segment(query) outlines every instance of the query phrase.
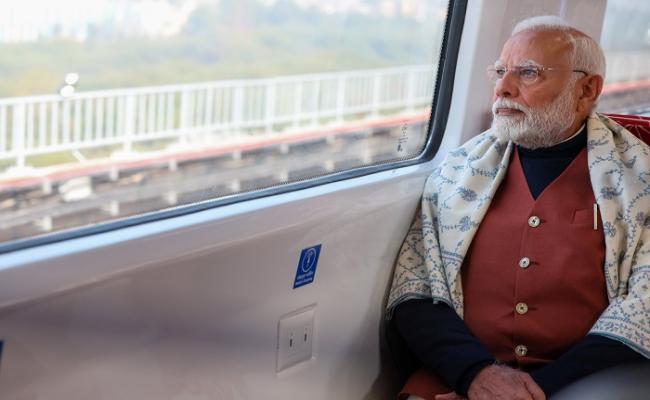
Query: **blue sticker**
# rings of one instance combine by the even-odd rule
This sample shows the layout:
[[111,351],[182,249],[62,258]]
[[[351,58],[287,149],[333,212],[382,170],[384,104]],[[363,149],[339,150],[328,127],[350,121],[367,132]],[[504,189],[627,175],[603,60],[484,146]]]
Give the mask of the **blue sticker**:
[[321,247],[321,245],[317,245],[312,247],[303,249],[300,256],[293,287],[294,289],[312,283],[314,280]]

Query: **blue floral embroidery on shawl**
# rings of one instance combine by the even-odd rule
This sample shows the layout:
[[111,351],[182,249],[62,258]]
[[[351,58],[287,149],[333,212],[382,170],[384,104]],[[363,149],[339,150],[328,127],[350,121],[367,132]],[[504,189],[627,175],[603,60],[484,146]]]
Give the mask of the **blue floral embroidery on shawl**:
[[[605,116],[593,113],[587,120],[588,136],[587,148],[590,176],[601,214],[605,234],[606,256],[604,267],[610,304],[589,332],[613,338],[626,344],[650,359],[650,203],[650,151],[648,146]],[[394,306],[410,298],[428,298],[450,304],[462,318],[463,314],[463,296],[459,271],[472,239],[506,171],[513,144],[500,141],[489,131],[472,139],[449,155],[427,180],[420,208],[399,253],[387,305],[389,315]]]

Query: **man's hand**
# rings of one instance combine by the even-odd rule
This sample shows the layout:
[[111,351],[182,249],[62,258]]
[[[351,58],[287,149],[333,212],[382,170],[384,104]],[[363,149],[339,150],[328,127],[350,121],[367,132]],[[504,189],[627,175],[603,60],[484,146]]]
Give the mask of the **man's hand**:
[[434,400],[468,400],[454,392],[451,392],[446,394],[436,395]]
[[483,369],[475,378],[469,388],[468,393],[469,400],[546,400],[545,394],[532,378],[529,374],[504,366],[492,365]]

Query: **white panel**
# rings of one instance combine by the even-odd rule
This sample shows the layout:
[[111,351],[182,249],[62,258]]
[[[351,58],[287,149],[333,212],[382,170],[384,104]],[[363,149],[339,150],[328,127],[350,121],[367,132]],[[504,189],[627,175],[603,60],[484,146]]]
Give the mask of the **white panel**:
[[[388,399],[392,380],[380,366],[380,323],[394,259],[415,209],[426,171],[422,165],[203,212],[188,216],[0,256],[0,337],[6,340],[0,378],[0,399],[35,399],[62,400],[95,398],[194,399]],[[283,315],[311,304],[319,305],[313,359],[276,374],[278,321]],[[322,244],[314,283],[292,289],[302,248]]]

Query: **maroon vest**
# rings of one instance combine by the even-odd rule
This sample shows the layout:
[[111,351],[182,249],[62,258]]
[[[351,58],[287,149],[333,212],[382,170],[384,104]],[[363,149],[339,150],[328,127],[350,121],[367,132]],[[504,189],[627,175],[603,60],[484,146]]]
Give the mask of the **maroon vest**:
[[492,202],[473,240],[462,267],[465,313],[465,320],[469,328],[499,361],[526,367],[538,366],[557,358],[584,337],[608,304],[604,271],[605,246],[601,220],[597,213],[597,230],[594,229],[594,196],[590,182],[586,148],[573,161],[536,199],[532,198],[516,149],[506,176]]

